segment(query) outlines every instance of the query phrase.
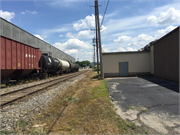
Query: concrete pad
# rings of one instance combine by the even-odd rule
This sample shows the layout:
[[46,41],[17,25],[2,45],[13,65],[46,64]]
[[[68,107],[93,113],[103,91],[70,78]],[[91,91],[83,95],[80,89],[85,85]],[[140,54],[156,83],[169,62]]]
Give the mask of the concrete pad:
[[130,121],[134,122],[138,126],[144,127],[145,126],[149,127],[149,134],[153,130],[157,131],[157,133],[168,134],[178,134],[180,133],[180,129],[178,127],[180,126],[179,117],[179,100],[180,94],[178,93],[179,91],[179,84],[174,82],[169,81],[151,77],[135,78],[129,77],[131,78],[124,78],[120,77],[122,78],[110,78],[106,79],[109,93],[110,96],[118,114],[124,119],[130,120]]

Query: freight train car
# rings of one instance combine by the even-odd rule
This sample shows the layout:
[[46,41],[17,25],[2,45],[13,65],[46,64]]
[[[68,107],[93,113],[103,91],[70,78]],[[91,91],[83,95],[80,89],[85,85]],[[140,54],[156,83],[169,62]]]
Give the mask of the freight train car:
[[58,59],[61,64],[60,70],[61,68],[60,73],[60,74],[65,73],[71,72],[70,71],[70,64],[66,61],[62,60],[58,58]]
[[43,55],[41,56],[42,60],[42,73],[39,74],[43,74],[43,76],[49,75],[47,76],[58,74],[62,75],[60,74],[74,72],[79,70],[79,66],[73,63],[57,58],[53,58],[50,56]]
[[19,80],[25,78],[34,78],[36,77],[43,78],[47,76],[55,75],[65,73],[74,72],[79,70],[79,69],[78,65],[72,63],[58,58],[54,58],[50,56],[42,55],[42,53],[39,49],[19,42],[2,36],[1,37],[1,83],[7,82],[11,79],[15,80]]
[[[49,75],[54,74],[52,75],[59,73],[60,72],[60,68],[61,64],[58,59],[50,57],[50,56],[43,55],[41,56],[42,62],[42,67],[43,73],[47,73]],[[41,64],[41,61],[40,62]]]
[[1,80],[6,80],[7,78],[16,79],[20,79],[20,78],[25,76],[28,75],[35,70],[38,74],[40,72],[41,68],[41,67],[39,64],[40,59],[42,54],[40,50],[31,46],[26,45],[11,39],[5,38],[7,37],[0,37],[1,43]]

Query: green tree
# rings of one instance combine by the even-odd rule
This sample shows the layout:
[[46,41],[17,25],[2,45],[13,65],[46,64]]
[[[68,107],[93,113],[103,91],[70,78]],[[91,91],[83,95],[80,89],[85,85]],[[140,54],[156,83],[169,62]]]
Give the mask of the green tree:
[[89,66],[90,66],[90,61],[86,60],[87,61],[80,61],[82,62],[76,61],[76,64],[82,67]]

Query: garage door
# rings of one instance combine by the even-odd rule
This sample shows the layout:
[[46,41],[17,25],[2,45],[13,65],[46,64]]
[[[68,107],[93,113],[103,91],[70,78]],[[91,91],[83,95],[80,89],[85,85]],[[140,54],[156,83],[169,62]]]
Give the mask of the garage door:
[[119,71],[120,77],[127,77],[128,75],[128,62],[120,62],[119,65]]

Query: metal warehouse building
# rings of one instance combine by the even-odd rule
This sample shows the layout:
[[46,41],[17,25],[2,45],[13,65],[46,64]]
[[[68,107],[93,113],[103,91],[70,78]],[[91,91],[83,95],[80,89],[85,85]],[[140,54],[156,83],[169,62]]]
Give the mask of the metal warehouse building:
[[174,81],[179,82],[179,37],[179,27],[178,27],[172,31],[161,38],[153,44],[152,44],[151,48],[153,48],[152,51],[154,50],[154,76],[164,79],[170,80]]
[[126,52],[120,52],[102,53],[103,63],[103,68],[104,76],[107,77],[118,77],[131,76],[150,75],[150,74],[160,78],[169,80],[177,82],[179,82],[179,31],[179,27],[177,27],[177,28],[167,34],[158,40],[155,41],[150,43],[150,47],[149,51]]
[[0,35],[3,37],[19,42],[23,44],[28,45],[33,47],[38,48],[43,52],[41,53],[46,53],[55,58],[60,58],[60,59],[72,62],[75,62],[75,58],[74,58],[71,56],[58,49],[44,41],[31,34],[20,28],[11,23],[0,17]]

